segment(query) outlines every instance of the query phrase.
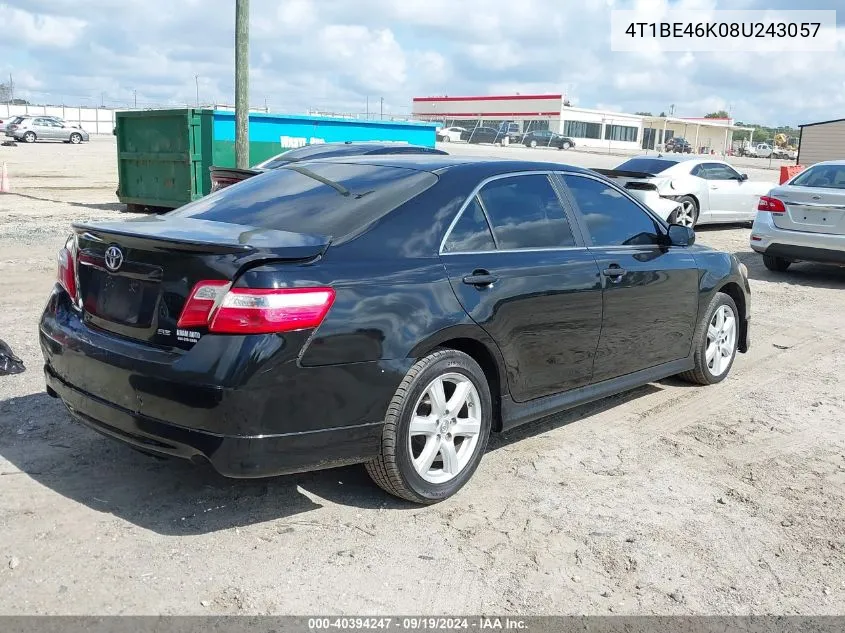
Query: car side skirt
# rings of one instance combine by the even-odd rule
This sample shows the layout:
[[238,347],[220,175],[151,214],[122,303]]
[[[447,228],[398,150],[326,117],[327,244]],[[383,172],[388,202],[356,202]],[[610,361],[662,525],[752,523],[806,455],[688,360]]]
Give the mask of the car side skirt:
[[514,402],[510,396],[503,396],[501,410],[503,431],[582,405],[642,386],[646,384],[672,376],[694,368],[694,361],[691,354],[689,357],[666,363],[598,383],[571,390],[564,393],[543,397],[523,403]]

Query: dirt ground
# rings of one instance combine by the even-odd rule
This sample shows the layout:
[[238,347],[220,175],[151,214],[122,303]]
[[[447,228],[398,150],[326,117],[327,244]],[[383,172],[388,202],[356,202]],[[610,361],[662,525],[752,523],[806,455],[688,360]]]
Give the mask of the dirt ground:
[[[0,378],[0,613],[7,614],[394,614],[398,613],[633,614],[845,614],[845,269],[799,264],[782,276],[767,272],[748,246],[748,228],[701,228],[698,240],[736,254],[749,266],[753,294],[753,350],[738,359],[728,380],[704,389],[669,379],[496,437],[472,482],[457,497],[430,508],[410,507],[383,494],[358,467],[258,481],[230,481],[183,462],[153,460],[80,426],[44,391],[36,332],[38,316],[55,276],[55,255],[74,219],[127,217],[116,200],[115,141],[97,138],[89,144],[0,147],[0,162],[6,161],[13,191],[0,197],[0,336],[27,362],[25,374]],[[542,150],[454,148],[455,153],[505,151],[517,157],[539,155],[592,167],[617,165],[619,157]],[[741,163],[752,178],[777,179],[767,162]]]

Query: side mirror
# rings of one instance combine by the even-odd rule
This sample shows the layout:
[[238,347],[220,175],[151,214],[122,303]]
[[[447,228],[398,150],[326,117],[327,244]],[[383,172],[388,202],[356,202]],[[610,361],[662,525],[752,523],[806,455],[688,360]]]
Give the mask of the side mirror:
[[693,245],[695,242],[695,233],[692,227],[676,224],[671,224],[668,229],[668,241],[670,246],[679,246],[684,247]]
[[740,174],[739,179],[740,182],[748,180],[748,175],[744,173],[742,174]]

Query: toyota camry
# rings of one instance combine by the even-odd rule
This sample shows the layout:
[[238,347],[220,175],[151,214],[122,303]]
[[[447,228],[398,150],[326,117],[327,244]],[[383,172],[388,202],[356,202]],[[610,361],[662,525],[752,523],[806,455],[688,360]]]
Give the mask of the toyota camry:
[[144,452],[206,462],[228,477],[262,477],[361,462],[386,491],[417,503],[432,503],[456,493],[474,474],[491,435],[559,411],[674,375],[705,386],[726,379],[737,353],[749,349],[749,287],[745,269],[733,256],[696,244],[692,228],[668,224],[618,186],[594,172],[558,164],[421,155],[342,158],[292,164],[251,178],[169,213],[130,221],[77,223],[58,257],[58,278],[39,324],[48,394],[60,398],[78,421]]

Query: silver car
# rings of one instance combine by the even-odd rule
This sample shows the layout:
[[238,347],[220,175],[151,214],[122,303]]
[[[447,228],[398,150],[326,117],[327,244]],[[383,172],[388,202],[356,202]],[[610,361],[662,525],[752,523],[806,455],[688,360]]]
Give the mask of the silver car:
[[786,271],[792,263],[800,261],[845,264],[845,161],[828,161],[815,164],[774,189],[760,199],[757,215],[753,225],[749,244],[753,250],[762,254],[765,266],[770,270],[782,272]]
[[6,136],[29,143],[33,143],[40,140],[49,141],[61,141],[76,144],[89,140],[89,135],[85,130],[67,123],[56,117],[46,116],[28,116],[15,123],[8,125],[5,132]]

